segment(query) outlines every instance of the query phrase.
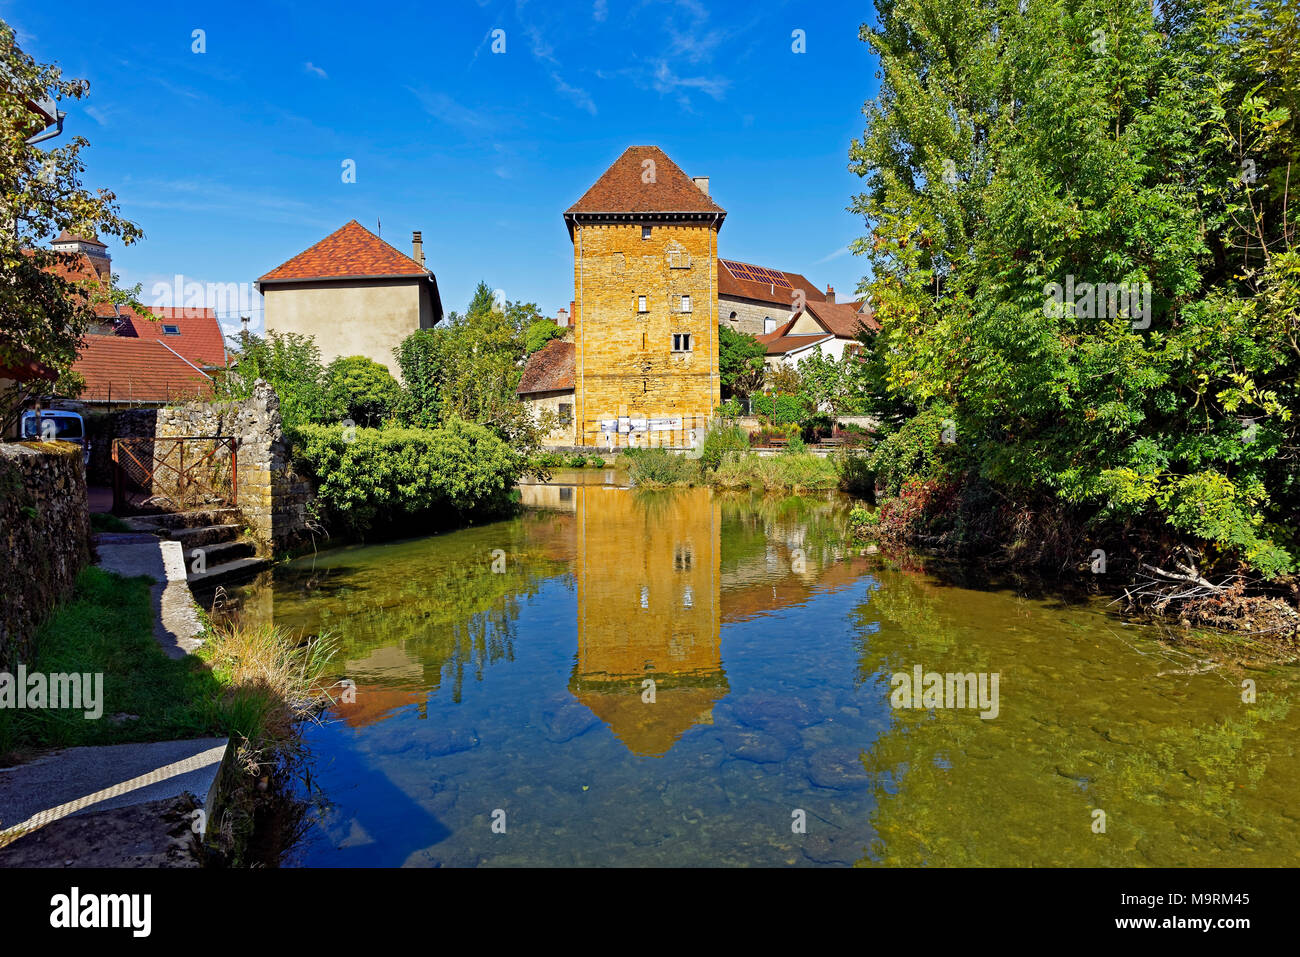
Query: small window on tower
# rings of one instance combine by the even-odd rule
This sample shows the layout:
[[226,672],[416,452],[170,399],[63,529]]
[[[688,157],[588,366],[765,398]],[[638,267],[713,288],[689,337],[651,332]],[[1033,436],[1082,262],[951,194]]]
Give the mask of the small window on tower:
[[680,308],[681,312],[686,313],[690,313],[692,310],[691,296],[687,294],[683,294],[681,297]]
[[651,238],[651,233],[652,227],[649,225],[642,225],[642,239],[647,240]]
[[769,334],[775,331],[776,327],[776,319],[769,317],[764,317],[763,324],[763,328],[764,334]]
[[647,303],[647,297],[643,295],[637,297],[637,307],[638,313],[644,313],[648,312]]
[[674,352],[685,352],[691,350],[691,334],[678,333],[673,335],[672,340],[672,348]]

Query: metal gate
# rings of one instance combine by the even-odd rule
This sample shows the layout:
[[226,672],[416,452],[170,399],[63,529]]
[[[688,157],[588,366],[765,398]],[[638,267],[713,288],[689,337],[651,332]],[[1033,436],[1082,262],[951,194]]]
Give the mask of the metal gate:
[[120,514],[131,512],[174,512],[204,507],[237,506],[237,441],[234,437],[190,436],[173,438],[141,437],[113,439],[112,460],[114,464],[114,511]]

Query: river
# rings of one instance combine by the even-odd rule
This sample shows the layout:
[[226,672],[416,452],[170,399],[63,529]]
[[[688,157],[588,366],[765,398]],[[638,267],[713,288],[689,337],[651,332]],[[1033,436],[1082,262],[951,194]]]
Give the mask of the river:
[[[891,560],[850,547],[841,538],[848,502],[835,494],[772,498],[689,489],[654,491],[621,488],[619,473],[586,471],[521,489],[528,509],[514,519],[420,539],[330,549],[280,566],[230,595],[237,614],[336,639],[335,673],[356,687],[307,732],[312,782],[323,801],[306,836],[285,863],[306,866],[717,865],[1293,866],[1300,862],[1299,668],[1202,669],[1193,657],[1160,643],[1152,627],[1123,621],[1101,600],[958,582],[918,560]],[[919,666],[924,673],[974,675],[989,694],[996,674],[996,709],[951,697],[900,708],[894,689]],[[1255,682],[1255,701],[1242,700],[1246,678]]]

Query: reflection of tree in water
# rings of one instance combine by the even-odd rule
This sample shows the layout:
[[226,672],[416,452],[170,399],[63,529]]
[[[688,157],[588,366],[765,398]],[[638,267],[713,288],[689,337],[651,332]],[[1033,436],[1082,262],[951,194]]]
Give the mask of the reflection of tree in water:
[[[374,657],[383,661],[371,671],[380,683],[435,689],[450,679],[455,700],[459,701],[466,673],[481,681],[486,665],[513,659],[521,600],[536,593],[544,579],[568,575],[566,564],[549,553],[553,522],[516,523],[508,540],[495,539],[477,548],[448,537],[361,550],[342,557],[332,567],[291,567],[277,571],[274,601],[276,622],[310,633],[328,632],[340,643],[336,659],[341,670]],[[504,558],[494,566],[493,549],[503,550]]]
[[[882,587],[855,613],[862,633],[879,621],[879,634],[862,638],[858,676],[888,708],[890,674],[921,664],[927,671],[1000,672],[1001,714],[987,722],[974,710],[888,709],[890,726],[862,756],[874,795],[874,840],[861,864],[966,866],[1279,864],[1295,861],[1300,845],[1262,785],[1280,798],[1300,785],[1293,741],[1285,698],[1262,696],[1256,705],[1240,705],[1238,687],[1213,675],[1156,678],[1150,657],[1108,633],[1103,619],[1073,630],[1058,609],[1024,606],[1008,595],[970,593],[899,574],[884,574]],[[1106,834],[1092,833],[1094,809],[1106,812]]]
[[723,546],[722,563],[723,575],[728,574],[779,546],[784,546],[783,561],[788,562],[793,548],[799,548],[810,565],[822,567],[845,555],[844,532],[851,501],[836,493],[812,493],[808,496],[779,496],[740,492],[721,492],[716,494],[721,506]]

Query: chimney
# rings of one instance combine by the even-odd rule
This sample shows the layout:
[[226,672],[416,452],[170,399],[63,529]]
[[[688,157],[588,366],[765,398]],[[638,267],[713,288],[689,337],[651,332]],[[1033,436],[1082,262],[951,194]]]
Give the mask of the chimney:
[[709,177],[705,176],[692,177],[694,183],[706,196],[709,195]]
[[558,311],[556,318],[556,325],[562,328],[569,326],[569,314],[567,308],[561,307]]
[[827,302],[831,304],[836,304],[836,295],[833,286],[828,285],[826,288],[825,297]]
[[425,260],[422,247],[422,232],[416,229],[413,233],[412,243],[413,249],[412,258],[424,268]]

